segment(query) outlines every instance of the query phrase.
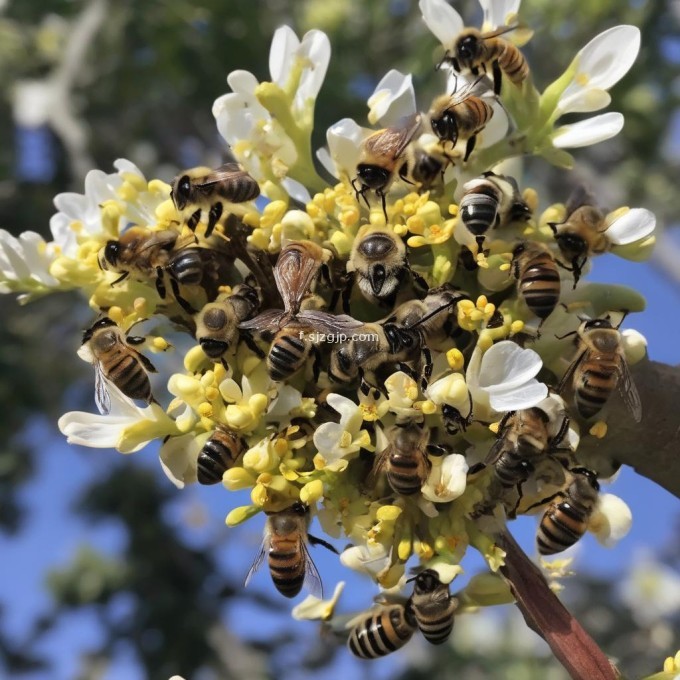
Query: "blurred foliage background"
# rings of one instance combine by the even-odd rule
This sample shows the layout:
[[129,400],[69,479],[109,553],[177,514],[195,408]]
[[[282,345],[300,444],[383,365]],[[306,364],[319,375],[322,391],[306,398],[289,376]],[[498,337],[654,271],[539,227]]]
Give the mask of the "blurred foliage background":
[[[389,67],[412,73],[423,110],[436,93],[436,42],[420,19],[416,0],[387,0],[359,3],[348,0],[115,0],[0,0],[0,128],[5,132],[0,149],[0,227],[16,234],[30,228],[48,237],[53,195],[65,191],[82,192],[83,177],[93,166],[109,172],[116,157],[130,158],[148,175],[170,180],[181,167],[219,164],[225,150],[210,113],[213,100],[227,90],[225,75],[241,67],[266,80],[269,43],[275,27],[288,22],[299,34],[316,27],[329,33],[334,54],[317,106],[316,148],[324,144],[325,128],[343,116],[365,121],[366,98]],[[18,634],[0,601],[0,670],[5,677],[54,678],[55,659],[42,643],[71,616],[86,612],[99,632],[97,643],[85,648],[77,643],[61,653],[80,654],[78,679],[103,678],[116,655],[129,654],[138,677],[165,680],[175,672],[193,678],[322,677],[335,658],[332,640],[318,638],[310,623],[303,643],[289,630],[257,640],[226,624],[229,610],[244,600],[257,616],[289,615],[279,600],[240,590],[241,575],[225,568],[223,557],[238,539],[222,532],[192,536],[190,521],[172,508],[177,495],[158,470],[101,453],[92,472],[73,495],[72,512],[92,536],[102,527],[115,527],[121,548],[114,554],[84,543],[67,563],[53,564],[45,578],[52,604]],[[581,46],[600,31],[617,23],[633,23],[642,29],[643,48],[634,68],[614,89],[612,109],[626,114],[625,131],[614,140],[579,152],[577,178],[591,183],[605,205],[643,205],[654,210],[661,222],[671,226],[680,208],[677,186],[680,137],[680,37],[678,0],[572,0],[568,5],[547,0],[524,0],[520,14],[537,35],[525,49],[539,90],[557,76]],[[49,502],[24,492],[57,434],[53,426],[59,414],[71,408],[91,408],[91,374],[74,353],[81,329],[90,321],[85,308],[64,294],[21,308],[8,296],[0,296],[0,408],[0,527],[7,540],[29,533],[36,504]],[[391,676],[405,680],[449,678],[452,665],[463,678],[562,678],[554,662],[531,644],[518,644],[506,620],[487,646],[479,643],[488,633],[461,632],[454,648],[414,650]],[[618,654],[623,667],[635,678],[657,666],[668,630],[643,624],[618,597],[614,583],[593,577],[584,579],[569,603],[609,652]],[[552,201],[565,199],[574,180],[541,164],[540,176],[529,163],[526,177],[533,186],[549,188]],[[459,0],[453,4],[473,25],[482,22],[477,2]],[[36,424],[48,422],[49,434],[39,447],[34,436]],[[678,569],[679,554],[660,555],[659,560]],[[672,276],[680,276],[666,258],[657,262]],[[5,576],[19,579],[9,563]],[[90,465],[85,453],[77,453],[82,465]],[[48,100],[36,105],[36,91]]]

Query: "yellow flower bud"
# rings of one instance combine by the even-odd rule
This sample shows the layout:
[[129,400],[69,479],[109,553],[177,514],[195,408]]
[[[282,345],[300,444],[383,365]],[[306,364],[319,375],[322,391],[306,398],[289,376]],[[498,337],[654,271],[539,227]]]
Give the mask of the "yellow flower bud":
[[313,480],[302,487],[300,491],[300,500],[304,503],[310,505],[315,503],[323,497],[324,486],[321,480]]
[[401,515],[403,511],[400,507],[392,505],[386,505],[379,508],[376,514],[376,518],[380,521],[384,521],[393,522]]
[[234,491],[251,487],[256,483],[255,477],[243,467],[235,467],[228,470],[223,474],[222,483],[229,491]]
[[464,366],[464,357],[461,351],[457,348],[453,348],[446,352],[446,358],[448,363],[452,370],[457,371],[461,371]]
[[232,527],[236,526],[240,524],[261,511],[261,507],[255,507],[250,505],[248,506],[242,506],[235,508],[229,512],[226,518],[226,522],[227,526]]
[[196,345],[187,352],[184,359],[184,367],[188,372],[193,373],[199,372],[200,368],[206,363],[206,357],[200,345]]

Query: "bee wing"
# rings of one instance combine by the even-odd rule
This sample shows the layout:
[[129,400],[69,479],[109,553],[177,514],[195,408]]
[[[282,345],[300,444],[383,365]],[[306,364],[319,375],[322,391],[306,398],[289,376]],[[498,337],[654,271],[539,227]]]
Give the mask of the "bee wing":
[[399,158],[416,135],[421,125],[421,118],[420,114],[414,114],[401,120],[400,123],[393,127],[386,128],[371,135],[364,142],[366,149],[376,156],[381,156],[394,159]]
[[254,560],[244,580],[244,587],[247,587],[251,579],[261,566],[265,557],[268,553],[270,548],[270,533],[267,527],[259,551]]
[[483,462],[484,466],[490,466],[496,463],[500,456],[502,452],[505,441],[504,437],[500,436],[495,440]]
[[305,574],[303,584],[305,588],[307,588],[310,594],[320,599],[323,597],[323,588],[321,578],[312,558],[309,552],[308,547],[304,539],[301,536],[300,541],[301,552],[305,563]]
[[588,350],[583,350],[572,362],[563,376],[557,388],[557,393],[561,395],[565,388],[566,388],[569,381],[573,376],[576,369],[581,362],[584,358]]
[[286,312],[275,309],[271,309],[263,312],[254,318],[240,323],[238,327],[244,330],[255,330],[259,331],[270,330],[276,330],[279,328],[281,320],[286,316]]
[[110,412],[111,404],[110,396],[107,383],[103,371],[99,362],[95,363],[95,402],[98,409],[102,415],[106,415]]
[[516,45],[520,46],[525,44],[530,40],[533,35],[533,31],[526,26],[521,24],[516,24],[508,26],[502,26],[488,32],[482,34],[481,38],[485,40],[487,39],[496,38],[511,32],[514,32],[512,37],[508,39]]
[[617,385],[622,396],[635,421],[638,423],[642,420],[642,408],[639,394],[631,375],[626,361],[624,356],[620,356],[618,371],[618,378]]
[[388,444],[388,446],[376,455],[373,465],[365,480],[365,486],[370,489],[374,488],[377,480],[386,465],[392,447]]
[[246,175],[247,173],[236,163],[233,162],[224,164],[207,175],[205,176],[199,181],[194,180],[194,185],[199,188],[208,188],[227,179],[232,178],[237,175]]
[[584,185],[579,185],[572,191],[565,204],[567,218],[571,215],[579,208],[587,205],[590,206],[597,206],[597,202],[593,194],[586,189]]
[[365,325],[348,315],[335,315],[319,310],[306,310],[297,315],[298,320],[309,322],[314,328],[322,332],[331,333],[342,333],[349,330],[354,330]]
[[301,248],[293,247],[282,250],[274,270],[274,275],[276,283],[284,303],[285,311],[298,310],[301,300],[309,290],[321,266],[321,260],[302,252]]

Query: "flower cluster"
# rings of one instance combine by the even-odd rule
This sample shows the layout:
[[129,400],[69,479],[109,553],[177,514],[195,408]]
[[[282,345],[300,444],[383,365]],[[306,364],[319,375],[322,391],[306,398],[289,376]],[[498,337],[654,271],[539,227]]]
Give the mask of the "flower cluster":
[[[250,504],[230,510],[225,522],[231,527],[264,512],[269,545],[294,534],[306,540],[308,519],[315,515],[327,536],[343,540],[342,565],[369,575],[392,598],[406,587],[408,567],[432,571],[445,587],[459,574],[468,547],[480,551],[493,574],[505,563],[496,538],[508,520],[520,514],[542,512],[537,547],[544,556],[563,551],[589,529],[606,545],[621,538],[631,521],[624,501],[599,491],[599,479],[612,474],[579,454],[580,438],[606,436],[607,397],[629,365],[645,356],[645,341],[637,332],[617,330],[626,313],[643,310],[644,300],[633,289],[584,281],[592,257],[607,251],[634,261],[646,258],[654,242],[655,217],[646,209],[622,207],[607,213],[585,192],[567,202],[541,206],[538,194],[503,172],[505,160],[533,154],[566,168],[574,161],[565,149],[593,144],[618,134],[624,122],[620,113],[606,113],[568,125],[559,123],[564,114],[596,111],[610,104],[608,90],[630,69],[639,48],[639,32],[632,26],[617,26],[590,40],[558,79],[539,92],[519,46],[531,37],[523,28],[477,40],[477,53],[460,35],[478,36],[444,0],[419,0],[423,19],[442,46],[440,96],[424,114],[410,75],[388,71],[368,101],[368,128],[346,118],[331,126],[318,158],[338,182],[329,186],[316,171],[311,145],[314,106],[330,60],[330,41],[318,30],[299,38],[287,26],[276,31],[270,51],[270,82],[238,70],[227,78],[232,91],[218,98],[213,108],[218,128],[249,178],[269,200],[264,206],[236,200],[230,172],[216,170],[223,192],[198,203],[198,208],[227,207],[212,234],[204,211],[192,230],[175,200],[183,182],[148,181],[132,163],[118,160],[115,174],[89,173],[83,195],[58,195],[50,243],[30,231],[17,238],[0,231],[0,291],[20,293],[23,301],[58,290],[79,289],[106,323],[96,323],[85,337],[104,413],[66,413],[58,424],[70,442],[129,453],[159,439],[161,467],[175,485],[221,482],[227,490],[250,489]],[[164,385],[148,378],[153,368],[144,351],[160,352],[177,343],[167,321],[197,341]],[[472,580],[459,598],[461,608],[508,602],[508,592],[498,578]],[[519,1],[485,2],[483,32],[515,24]],[[340,589],[329,604],[312,600],[295,609],[299,617],[331,619]],[[399,610],[408,630],[420,625],[416,591]],[[562,515],[567,502],[578,508],[578,530],[569,533]],[[278,574],[270,561],[276,585],[286,595],[300,591]],[[635,418],[641,411],[633,385],[626,399]],[[130,336],[131,326],[145,321],[146,336]],[[316,572],[303,546],[302,571]]]

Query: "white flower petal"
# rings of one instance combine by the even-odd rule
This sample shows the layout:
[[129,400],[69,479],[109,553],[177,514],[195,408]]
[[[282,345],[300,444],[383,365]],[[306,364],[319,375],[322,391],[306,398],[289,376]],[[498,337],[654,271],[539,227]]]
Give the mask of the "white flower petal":
[[283,187],[290,197],[302,204],[305,205],[311,201],[311,195],[305,186],[299,182],[291,178],[287,177],[281,183]]
[[356,571],[375,576],[383,570],[389,565],[390,559],[389,553],[384,545],[378,543],[370,546],[360,545],[351,547],[343,551],[340,556],[340,560],[343,565]]
[[451,48],[456,38],[464,27],[464,21],[458,12],[444,0],[419,0],[419,6],[424,21],[428,28],[446,49]]
[[599,542],[607,547],[611,547],[624,537],[629,531],[632,524],[632,512],[626,503],[620,498],[612,494],[600,494],[596,508],[591,517],[588,528],[595,536]]
[[500,412],[530,408],[538,404],[541,400],[545,399],[548,393],[548,389],[545,384],[532,379],[520,387],[510,390],[490,394],[490,405],[496,411]]
[[161,467],[168,478],[177,488],[184,488],[185,484],[197,482],[197,458],[201,448],[199,442],[205,442],[204,438],[198,440],[193,433],[168,439],[161,447],[159,457]]
[[412,76],[403,74],[396,69],[392,69],[380,81],[368,101],[369,110],[368,119],[372,125],[390,126],[398,124],[402,119],[417,113],[415,95],[412,83]]
[[323,423],[318,427],[314,433],[313,438],[314,445],[327,462],[332,462],[335,458],[339,456],[338,445],[340,438],[344,431],[343,427],[336,423]]
[[479,386],[491,394],[498,392],[506,392],[525,383],[534,377],[540,370],[542,366],[542,361],[540,357],[534,350],[522,348],[512,341],[504,341],[494,344],[482,357],[479,379]]
[[611,97],[607,91],[597,88],[589,88],[576,91],[566,99],[562,99],[558,107],[561,113],[586,113],[600,110],[608,106],[611,101]]
[[479,0],[483,10],[483,22],[484,30],[489,30],[507,25],[509,17],[517,14],[518,12],[521,0]]
[[242,94],[248,97],[254,97],[254,91],[259,84],[258,79],[251,73],[245,70],[237,69],[239,70],[232,71],[227,77],[227,83],[234,93]]
[[343,174],[349,177],[356,175],[356,168],[360,155],[360,150],[362,142],[372,131],[358,125],[354,120],[347,118],[339,121],[330,127],[327,132],[327,139],[330,155],[336,167],[335,176],[339,177]]
[[323,168],[327,171],[329,175],[338,179],[336,173],[338,172],[335,164],[329,152],[328,148],[323,147],[316,150],[316,156],[318,160],[321,164]]
[[324,81],[330,60],[331,52],[330,40],[324,32],[319,30],[311,30],[304,35],[299,51],[299,57],[305,60],[306,64],[297,90],[295,106],[304,106],[308,100],[316,98]]
[[608,240],[617,245],[623,245],[632,243],[648,236],[654,231],[656,224],[656,218],[653,212],[649,210],[641,208],[633,208],[615,220],[608,228],[606,234]]
[[422,494],[424,498],[435,503],[443,503],[452,501],[462,495],[466,488],[467,474],[469,467],[464,456],[457,454],[450,454],[443,459],[443,461],[434,463],[427,480],[422,489]]
[[300,42],[295,33],[289,26],[285,25],[280,27],[275,32],[271,44],[269,56],[269,68],[272,81],[283,87],[293,64]]
[[331,618],[340,596],[346,583],[341,581],[336,586],[332,597],[328,600],[323,600],[317,597],[310,595],[292,610],[292,618],[299,620],[320,620],[325,621]]
[[122,415],[117,416],[96,414],[84,412],[67,412],[58,421],[59,430],[67,437],[67,442],[95,448],[114,448],[120,436],[122,429],[131,423],[129,417]]
[[557,148],[577,148],[592,145],[611,138],[617,135],[624,126],[624,116],[616,111],[604,114],[586,119],[570,125],[566,125],[557,129],[553,138],[553,145]]

